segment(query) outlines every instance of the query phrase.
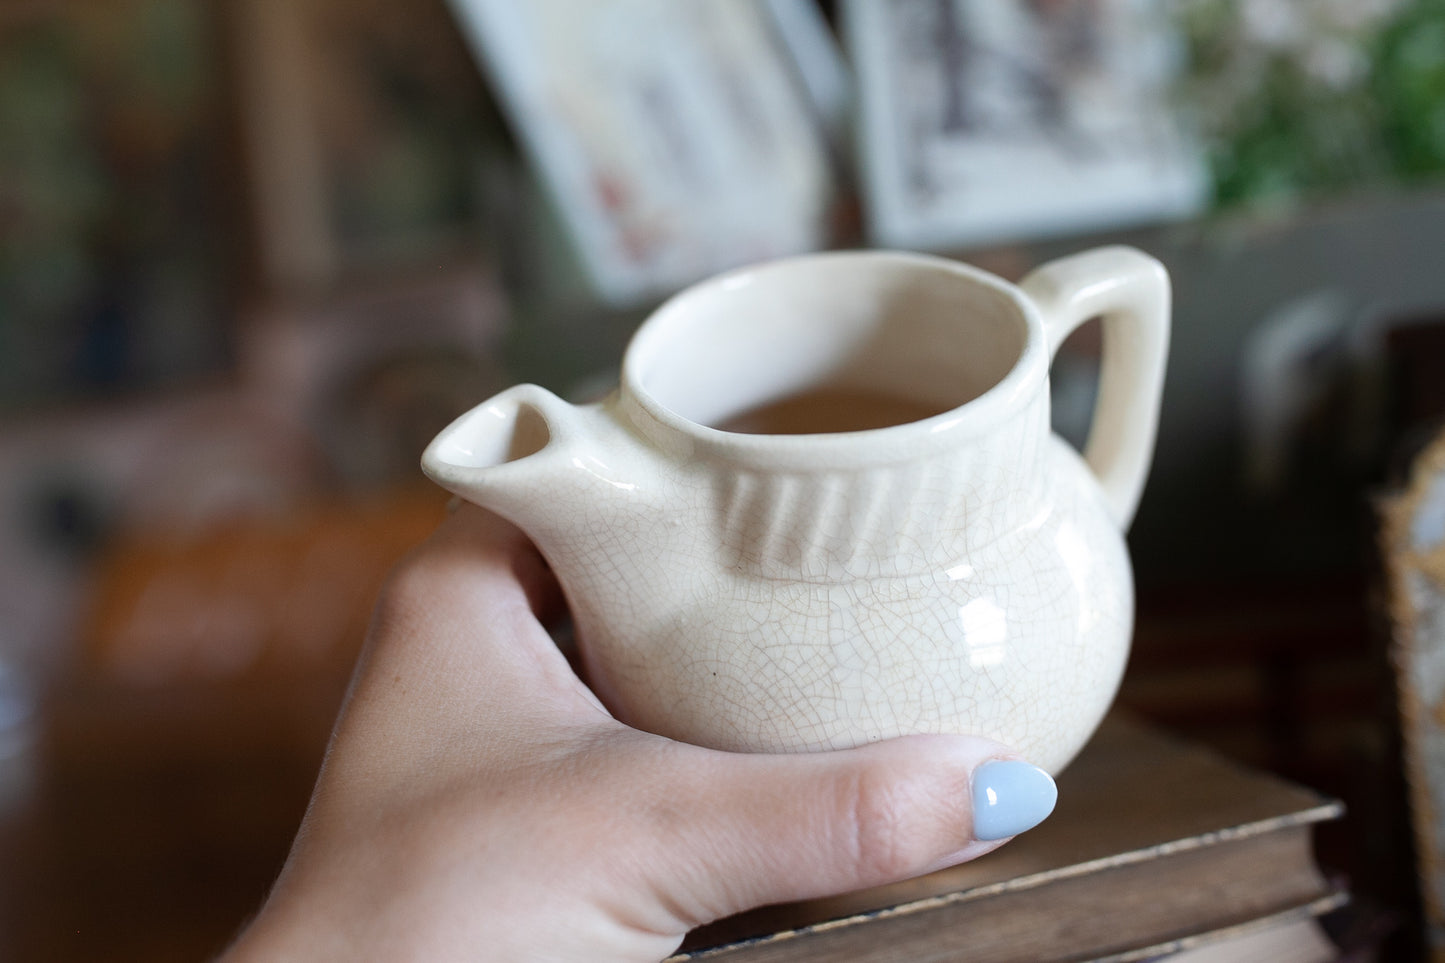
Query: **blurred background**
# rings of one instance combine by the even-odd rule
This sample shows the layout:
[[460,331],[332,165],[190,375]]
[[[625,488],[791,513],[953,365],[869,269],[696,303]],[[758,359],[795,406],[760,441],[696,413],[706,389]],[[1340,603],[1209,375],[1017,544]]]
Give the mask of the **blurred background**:
[[[511,383],[531,380],[578,399],[607,389],[632,329],[668,293],[719,270],[776,255],[834,247],[881,246],[936,250],[1016,279],[1045,259],[1099,243],[1133,243],[1164,261],[1175,283],[1174,343],[1154,472],[1130,538],[1139,589],[1138,639],[1120,703],[1187,736],[1345,799],[1350,818],[1321,832],[1321,861],[1349,876],[1357,901],[1337,936],[1359,952],[1397,960],[1422,951],[1424,927],[1404,771],[1411,728],[1445,725],[1439,711],[1400,715],[1398,636],[1408,614],[1390,591],[1391,552],[1378,513],[1445,414],[1445,0],[596,0],[413,0],[0,0],[0,959],[183,960],[216,953],[261,901],[297,826],[380,579],[439,520],[445,500],[416,469],[423,445],[453,417]],[[1070,339],[1054,368],[1055,427],[1076,442],[1087,433],[1101,342],[1093,324]]]

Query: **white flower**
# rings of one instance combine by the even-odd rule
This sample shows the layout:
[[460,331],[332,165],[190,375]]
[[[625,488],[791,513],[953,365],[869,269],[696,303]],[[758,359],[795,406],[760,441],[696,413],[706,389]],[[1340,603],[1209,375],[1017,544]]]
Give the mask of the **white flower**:
[[1320,20],[1335,30],[1352,33],[1358,33],[1374,27],[1381,26],[1398,12],[1403,4],[1400,0],[1315,0],[1315,10]]
[[1336,90],[1341,90],[1353,86],[1364,79],[1369,69],[1368,59],[1358,47],[1336,37],[1318,37],[1304,50],[1300,59],[1302,70],[1310,77]]
[[1242,28],[1245,41],[1270,49],[1283,49],[1293,47],[1299,43],[1305,34],[1305,23],[1301,13],[1301,5],[1295,0],[1243,0],[1240,10]]

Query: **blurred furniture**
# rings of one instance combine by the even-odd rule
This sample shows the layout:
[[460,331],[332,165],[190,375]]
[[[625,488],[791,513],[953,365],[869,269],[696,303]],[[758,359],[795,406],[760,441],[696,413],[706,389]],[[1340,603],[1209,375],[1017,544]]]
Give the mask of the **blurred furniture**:
[[242,218],[247,230],[246,286],[269,296],[315,295],[386,273],[457,260],[512,240],[506,230],[515,189],[509,173],[515,153],[444,0],[425,0],[400,8],[380,0],[225,0],[216,8],[232,139],[240,157]]
[[1409,916],[1414,898],[1390,673],[1380,632],[1370,617],[1370,586],[1362,575],[1344,575],[1326,578],[1220,580],[1141,590],[1133,650],[1117,703],[1181,736],[1216,749],[1234,759],[1279,774],[1343,800],[1347,817],[1321,827],[1316,840],[1322,865],[1348,875],[1356,906],[1341,922],[1351,931],[1337,934],[1348,949],[1394,941],[1384,959],[1407,959],[1417,938]]

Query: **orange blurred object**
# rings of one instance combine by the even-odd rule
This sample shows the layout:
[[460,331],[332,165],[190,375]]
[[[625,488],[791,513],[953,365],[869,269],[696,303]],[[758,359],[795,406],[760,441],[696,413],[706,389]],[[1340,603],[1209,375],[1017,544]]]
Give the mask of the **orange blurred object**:
[[289,676],[319,672],[330,675],[350,665],[365,630],[371,602],[391,566],[435,527],[442,515],[446,494],[427,488],[366,502],[325,504],[284,517],[228,523],[200,535],[131,533],[101,560],[93,610],[80,642],[83,670],[118,684],[157,685]]
[[57,683],[42,712],[34,788],[20,806],[0,815],[0,959],[158,961],[213,957],[258,907],[282,863],[304,809],[378,589],[399,558],[428,535],[444,515],[445,494],[437,490],[410,490],[363,502],[338,502],[185,534],[136,531],[119,538],[101,561],[77,662]]

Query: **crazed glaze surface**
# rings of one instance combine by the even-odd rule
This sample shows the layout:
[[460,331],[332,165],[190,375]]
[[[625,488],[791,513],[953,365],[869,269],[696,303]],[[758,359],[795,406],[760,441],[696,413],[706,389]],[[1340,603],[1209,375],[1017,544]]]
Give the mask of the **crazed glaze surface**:
[[[570,601],[593,687],[615,715],[632,725],[692,743],[739,751],[817,750],[916,732],[973,732],[1001,740],[1052,773],[1064,767],[1091,734],[1114,696],[1127,656],[1132,626],[1132,583],[1121,531],[1133,514],[1152,447],[1167,337],[1168,283],[1159,264],[1128,248],[1089,252],[1042,267],[1017,288],[954,262],[914,255],[851,252],[792,259],[724,276],[679,295],[644,325],[630,346],[619,391],[600,405],[573,407],[531,384],[508,390],[459,419],[427,449],[423,468],[443,486],[507,517],[526,530],[552,564]],[[820,382],[915,394],[944,412],[914,423],[867,431],[804,435],[747,435],[707,428],[741,409]],[[1046,367],[1058,345],[1083,319],[1104,315],[1107,346],[1098,409],[1085,460],[1050,433]]]

